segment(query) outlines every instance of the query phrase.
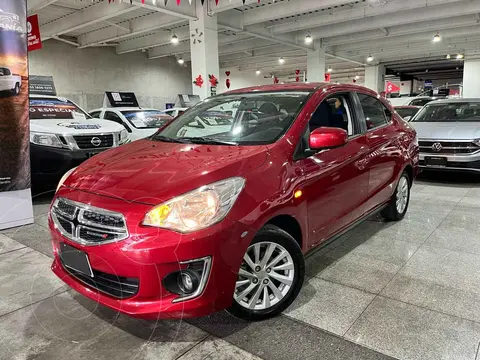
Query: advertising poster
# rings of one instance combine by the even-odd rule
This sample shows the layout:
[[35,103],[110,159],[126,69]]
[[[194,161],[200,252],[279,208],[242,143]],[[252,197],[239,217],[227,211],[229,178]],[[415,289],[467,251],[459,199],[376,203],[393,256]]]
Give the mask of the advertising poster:
[[0,192],[30,189],[29,139],[28,80],[26,25],[26,2],[22,0],[0,0]]

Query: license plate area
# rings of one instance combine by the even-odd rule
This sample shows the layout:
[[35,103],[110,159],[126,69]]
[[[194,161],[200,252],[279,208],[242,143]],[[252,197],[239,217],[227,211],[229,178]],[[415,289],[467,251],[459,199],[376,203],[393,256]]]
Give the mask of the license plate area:
[[425,157],[425,165],[428,167],[435,167],[440,168],[447,167],[447,158],[445,157]]
[[64,266],[75,271],[93,278],[94,276],[92,269],[89,262],[88,255],[85,253],[65,243],[61,242],[60,247],[59,255],[61,259]]

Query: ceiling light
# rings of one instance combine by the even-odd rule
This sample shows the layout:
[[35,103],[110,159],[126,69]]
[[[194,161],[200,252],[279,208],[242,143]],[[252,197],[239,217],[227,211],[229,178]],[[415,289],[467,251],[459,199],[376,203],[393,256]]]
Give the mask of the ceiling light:
[[181,58],[178,58],[177,62],[179,63],[177,64],[183,65],[185,61],[184,60],[184,59],[180,57]]
[[366,60],[368,61],[366,62],[372,62],[374,59],[373,55],[369,54]]
[[451,59],[451,55],[449,54],[447,54],[446,59]]
[[171,43],[176,44],[180,41],[179,40],[177,36],[175,35],[174,34],[171,38]]
[[327,72],[330,73],[334,70],[330,67],[328,67]]
[[260,70],[256,70],[256,75],[260,75],[261,73],[261,71]]
[[355,78],[357,80],[361,77],[358,75],[356,75]]
[[313,39],[310,33],[306,35],[305,38],[305,44],[311,44],[313,41]]
[[285,63],[285,59],[282,57],[281,56],[278,60],[278,61],[280,64],[284,64]]
[[462,54],[457,54],[456,59],[463,59],[464,57],[464,55]]
[[429,69],[427,69],[424,71],[428,73],[429,71]]
[[434,35],[433,40],[433,42],[436,43],[441,41],[441,37],[439,33],[438,32]]

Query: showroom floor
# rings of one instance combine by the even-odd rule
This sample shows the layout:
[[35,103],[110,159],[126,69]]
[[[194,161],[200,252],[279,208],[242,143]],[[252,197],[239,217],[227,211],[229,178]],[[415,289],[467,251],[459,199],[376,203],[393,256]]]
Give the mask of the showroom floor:
[[308,278],[300,295],[289,311],[282,316],[264,322],[248,323],[233,318],[224,312],[205,318],[186,321],[169,321],[149,322],[129,318],[99,306],[63,286],[50,271],[51,255],[49,235],[46,226],[48,195],[35,200],[35,224],[0,233],[0,359],[255,359],[416,359],[421,360],[462,359],[479,360],[480,318],[480,180],[476,178],[431,174],[420,179],[414,186],[408,216],[400,223],[385,223],[374,217],[307,259]]

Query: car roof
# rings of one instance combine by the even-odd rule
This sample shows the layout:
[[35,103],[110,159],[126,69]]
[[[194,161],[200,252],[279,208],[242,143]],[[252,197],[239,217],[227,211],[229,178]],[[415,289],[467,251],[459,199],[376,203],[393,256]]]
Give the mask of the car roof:
[[476,103],[480,103],[480,98],[447,98],[443,99],[439,99],[431,102],[426,105],[435,104],[457,103],[462,103],[467,102]]
[[397,105],[399,106],[394,106],[395,109],[418,109],[422,108],[422,106],[410,105]]
[[129,107],[109,107],[105,108],[100,108],[89,110],[89,112],[99,111],[106,110],[111,111],[115,110],[122,111],[136,111],[134,110],[143,111],[162,111],[162,110],[151,108],[130,107]]

